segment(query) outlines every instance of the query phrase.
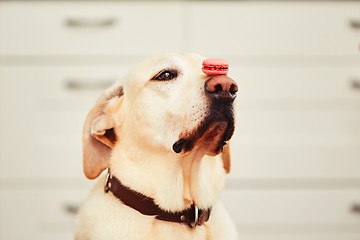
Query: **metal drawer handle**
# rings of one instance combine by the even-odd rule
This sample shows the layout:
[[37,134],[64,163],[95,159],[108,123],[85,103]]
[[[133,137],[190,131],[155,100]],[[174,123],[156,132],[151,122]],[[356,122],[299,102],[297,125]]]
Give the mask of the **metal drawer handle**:
[[65,24],[67,27],[76,28],[102,28],[111,27],[115,26],[116,22],[116,18],[110,17],[108,18],[97,19],[95,18],[69,18],[65,20]]
[[73,78],[65,81],[65,88],[69,90],[75,90],[79,91],[86,90],[104,90],[110,87],[115,81],[115,79],[106,79],[94,81],[94,80],[79,79]]
[[73,204],[67,203],[69,204],[65,204],[63,208],[66,213],[71,215],[75,215],[79,212],[80,206],[77,204]]
[[360,90],[360,79],[352,79],[351,81],[351,85],[352,89],[356,90]]
[[360,30],[360,20],[353,20],[355,19],[349,21],[351,28],[355,29]]
[[360,214],[360,204],[356,203],[352,205],[351,210],[353,213]]

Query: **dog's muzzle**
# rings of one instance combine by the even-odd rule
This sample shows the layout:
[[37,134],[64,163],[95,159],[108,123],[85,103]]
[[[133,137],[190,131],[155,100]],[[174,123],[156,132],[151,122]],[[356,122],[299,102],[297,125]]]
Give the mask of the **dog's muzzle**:
[[[221,66],[217,67],[218,61],[206,59],[207,63],[215,62],[212,66],[215,70],[211,71],[212,74],[209,74],[209,77],[204,86],[205,94],[209,100],[210,104],[209,111],[201,125],[190,134],[186,136],[181,136],[180,139],[173,144],[173,151],[176,153],[185,152],[192,149],[199,139],[203,139],[206,145],[210,145],[209,151],[215,154],[221,152],[223,147],[231,137],[234,131],[234,123],[233,102],[236,97],[236,94],[238,90],[238,85],[233,79],[224,74],[222,70],[216,70],[221,68]],[[203,69],[204,73],[208,73]]]

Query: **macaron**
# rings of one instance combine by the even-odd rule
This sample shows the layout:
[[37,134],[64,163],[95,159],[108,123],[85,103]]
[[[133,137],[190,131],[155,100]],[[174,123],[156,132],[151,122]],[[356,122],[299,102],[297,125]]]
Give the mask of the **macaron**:
[[210,75],[226,75],[228,72],[228,63],[225,59],[217,58],[207,58],[209,59],[205,59],[202,64],[202,70],[205,74]]

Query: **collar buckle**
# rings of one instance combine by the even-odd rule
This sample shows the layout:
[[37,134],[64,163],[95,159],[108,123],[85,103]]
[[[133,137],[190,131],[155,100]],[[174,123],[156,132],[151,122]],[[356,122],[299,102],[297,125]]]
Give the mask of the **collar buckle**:
[[111,175],[109,169],[106,176],[106,178],[104,188],[104,192],[107,193],[109,192],[111,185],[110,181],[111,179]]
[[197,226],[201,226],[206,222],[208,221],[210,216],[211,210],[211,208],[205,210],[199,209],[198,208],[194,203],[191,207],[191,208],[194,213],[194,221],[193,221],[188,224],[191,228],[195,228]]
[[199,211],[198,207],[194,204],[193,203],[192,208],[194,212],[194,221],[189,223],[189,225],[191,228],[195,228],[197,225],[201,225],[199,223]]

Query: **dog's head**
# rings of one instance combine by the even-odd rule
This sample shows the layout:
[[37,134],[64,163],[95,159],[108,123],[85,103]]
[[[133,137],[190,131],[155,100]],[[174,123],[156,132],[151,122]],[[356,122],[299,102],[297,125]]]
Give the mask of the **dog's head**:
[[83,161],[85,175],[91,179],[96,178],[102,171],[108,167],[112,149],[121,144],[128,146],[129,150],[135,145],[146,151],[150,151],[162,153],[187,154],[193,151],[201,151],[207,155],[216,155],[223,151],[224,168],[228,172],[230,167],[229,148],[224,146],[233,134],[234,128],[233,102],[237,89],[236,83],[226,75],[210,76],[203,73],[202,68],[203,57],[192,54],[167,54],[150,59],[136,66],[122,81],[122,85],[116,84],[104,93],[87,116],[83,132]]

